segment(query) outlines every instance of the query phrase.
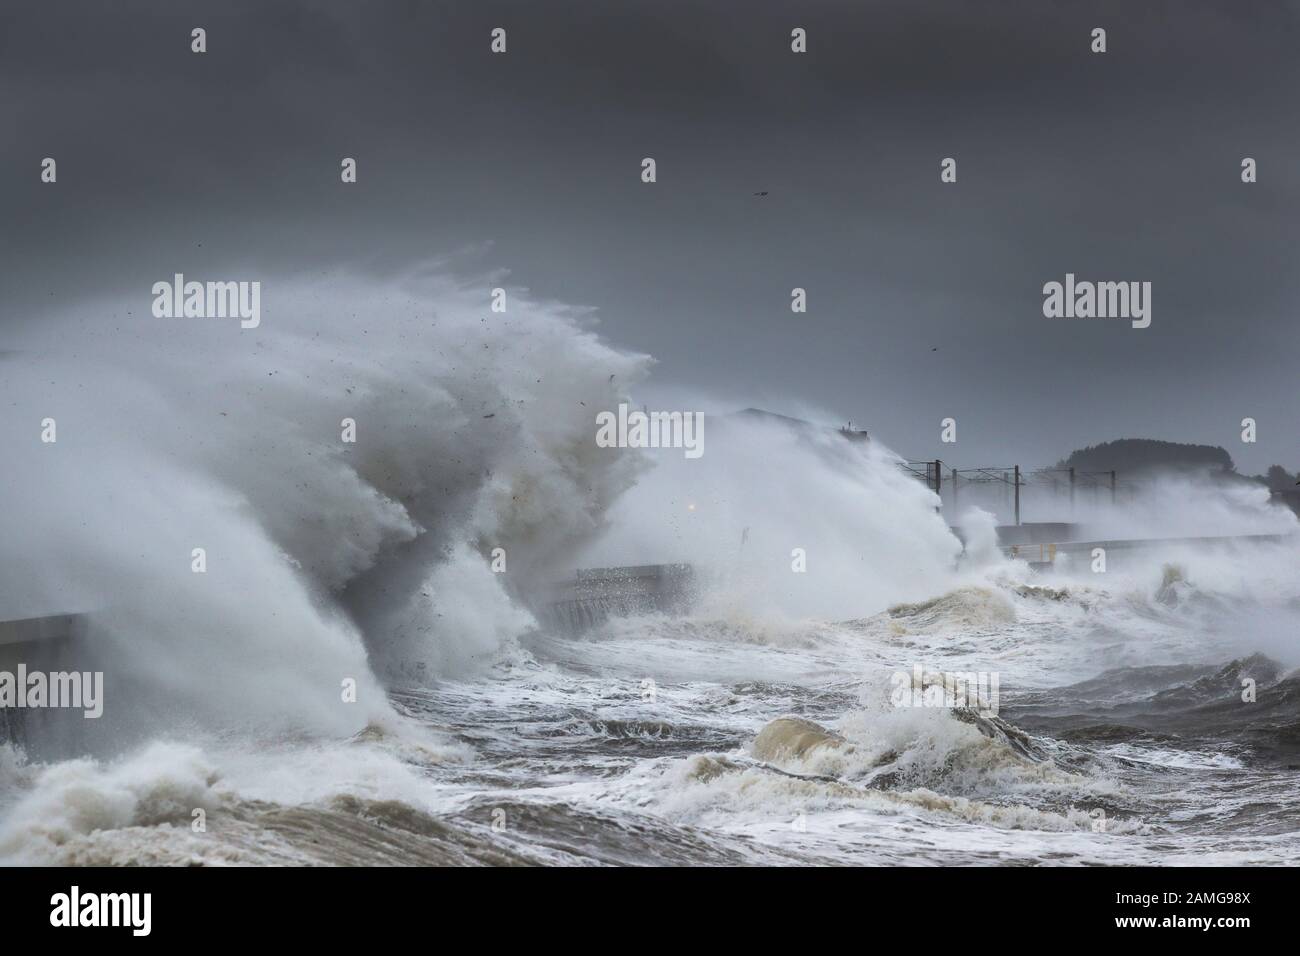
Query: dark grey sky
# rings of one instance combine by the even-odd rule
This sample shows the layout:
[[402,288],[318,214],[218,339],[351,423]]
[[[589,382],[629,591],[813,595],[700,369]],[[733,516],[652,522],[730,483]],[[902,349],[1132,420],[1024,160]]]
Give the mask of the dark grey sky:
[[[596,307],[609,340],[659,357],[655,380],[785,412],[815,408],[866,426],[902,453],[966,464],[1049,463],[1077,446],[1129,435],[1224,444],[1244,470],[1300,465],[1295,256],[1300,230],[1300,16],[1293,2],[758,2],[700,3],[586,0],[497,2],[156,2],[5,4],[0,16],[0,192],[3,328],[41,320],[43,309],[116,294],[140,297],[171,272],[248,279],[340,267],[383,272],[486,243],[472,267],[501,267],[538,295]],[[1139,331],[1122,321],[1044,319],[1041,286],[1065,275],[1153,282],[1153,325]],[[344,188],[337,177],[343,155],[359,159],[360,183]],[[958,418],[958,446],[939,445],[939,420]],[[790,287],[808,288],[809,314],[789,312]],[[57,187],[38,182],[43,156],[59,160]],[[508,29],[509,53],[489,54],[489,30]],[[809,54],[789,52],[791,27],[809,30]],[[1240,419],[1259,420],[1258,446],[1240,443]],[[191,27],[208,29],[208,54],[189,52]],[[1241,157],[1259,161],[1259,183],[1240,183]],[[658,184],[639,182],[641,157],[658,160]],[[1107,28],[1109,53],[1089,52],[1092,27]],[[939,183],[939,161],[957,158],[958,183]]]

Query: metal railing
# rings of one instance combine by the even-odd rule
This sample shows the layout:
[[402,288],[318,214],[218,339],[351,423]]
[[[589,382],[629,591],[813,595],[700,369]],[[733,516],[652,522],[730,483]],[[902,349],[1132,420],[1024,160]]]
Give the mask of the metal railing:
[[1018,465],[995,467],[990,466],[961,469],[952,466],[945,472],[942,460],[909,460],[900,463],[903,469],[926,484],[929,488],[942,497],[944,483],[950,488],[952,504],[956,507],[962,486],[975,485],[1001,484],[1011,489],[1015,525],[1021,524],[1021,489],[1030,485],[1049,485],[1055,490],[1068,490],[1070,508],[1073,513],[1077,488],[1091,488],[1096,493],[1108,488],[1112,505],[1116,502],[1118,484],[1116,471],[1080,471],[1074,468],[1035,468],[1027,471]]

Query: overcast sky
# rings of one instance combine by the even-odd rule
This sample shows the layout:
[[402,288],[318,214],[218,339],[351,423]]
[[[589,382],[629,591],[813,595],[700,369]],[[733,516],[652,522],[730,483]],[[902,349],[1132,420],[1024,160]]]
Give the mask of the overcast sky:
[[[1244,471],[1300,466],[1296,249],[1300,249],[1300,11],[1286,2],[764,2],[692,3],[637,0],[70,3],[13,1],[0,11],[0,268],[4,287],[0,334],[75,303],[136,297],[146,312],[151,284],[180,270],[195,278],[260,278],[342,268],[384,273],[457,252],[466,269],[502,268],[536,295],[595,307],[608,340],[659,358],[650,395],[702,389],[731,404],[855,421],[909,457],[938,457],[957,465],[1050,464],[1076,446],[1127,436],[1223,444]],[[1070,272],[1087,279],[1151,281],[1152,324],[1043,317],[1041,286]],[[940,419],[958,419],[958,446],[939,444]],[[339,183],[341,157],[358,158],[359,183]],[[808,314],[791,314],[791,287],[808,289]],[[790,29],[807,28],[808,54],[790,53]],[[489,30],[508,30],[508,53],[490,54]],[[58,159],[58,184],[38,181],[44,156]],[[1240,420],[1258,420],[1259,444],[1242,445]],[[190,53],[192,27],[207,29],[208,53]],[[640,182],[640,159],[657,159],[658,183]],[[1092,54],[1090,30],[1107,28],[1108,53]],[[1257,159],[1259,183],[1241,183],[1240,161]],[[957,158],[958,182],[940,183],[942,158]]]

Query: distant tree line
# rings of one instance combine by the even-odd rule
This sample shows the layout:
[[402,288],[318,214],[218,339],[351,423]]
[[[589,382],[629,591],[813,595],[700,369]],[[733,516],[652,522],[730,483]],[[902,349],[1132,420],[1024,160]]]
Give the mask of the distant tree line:
[[1076,450],[1057,464],[1057,468],[1074,468],[1079,471],[1104,472],[1114,470],[1126,475],[1153,470],[1205,471],[1225,478],[1254,481],[1265,484],[1272,491],[1296,491],[1298,474],[1293,474],[1280,465],[1271,465],[1265,475],[1249,476],[1239,475],[1229,453],[1221,446],[1171,442],[1151,439],[1120,439]]

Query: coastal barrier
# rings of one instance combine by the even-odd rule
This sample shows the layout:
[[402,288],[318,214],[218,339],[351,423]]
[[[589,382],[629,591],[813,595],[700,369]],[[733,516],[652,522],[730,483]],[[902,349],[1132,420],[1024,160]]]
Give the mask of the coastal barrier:
[[536,612],[541,623],[553,629],[569,633],[581,633],[613,617],[652,613],[683,613],[693,600],[696,581],[694,568],[688,564],[679,563],[582,569],[576,571],[573,577],[554,586]]
[[84,634],[86,620],[83,614],[69,613],[0,621],[0,670],[9,669],[21,660],[30,663],[33,655],[47,657],[56,648]]
[[1051,568],[1062,556],[1079,555],[1086,560],[1091,559],[1095,550],[1100,549],[1109,557],[1115,553],[1123,554],[1132,552],[1185,547],[1203,549],[1217,549],[1244,545],[1295,542],[1300,543],[1300,534],[1251,534],[1247,535],[1213,536],[1050,542],[1045,541],[1002,545],[999,550],[1009,558],[1027,561],[1033,568]]
[[[85,633],[86,619],[84,615],[72,613],[0,621],[0,672],[17,673],[20,663],[30,669],[53,668],[64,650]],[[25,709],[0,706],[0,742],[9,741],[23,743],[25,739]]]

